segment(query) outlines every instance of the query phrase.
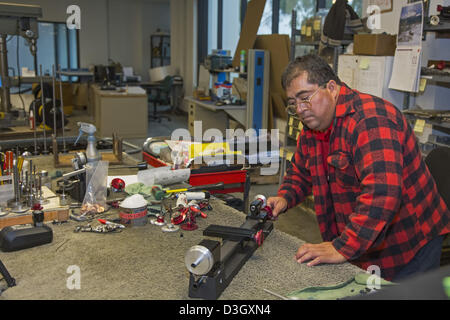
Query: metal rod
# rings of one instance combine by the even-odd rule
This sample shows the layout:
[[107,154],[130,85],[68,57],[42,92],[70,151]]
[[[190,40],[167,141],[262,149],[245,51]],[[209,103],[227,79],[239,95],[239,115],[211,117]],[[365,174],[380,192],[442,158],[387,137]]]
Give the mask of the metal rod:
[[53,114],[54,130],[54,134],[55,138],[57,135],[57,126],[56,109],[56,87],[55,89],[56,84],[55,80],[56,80],[55,70],[55,66],[53,63],[52,68],[52,82],[53,104]]
[[64,106],[63,99],[62,80],[61,69],[61,65],[58,65],[59,74],[60,84],[60,104],[61,110],[62,128],[62,132],[63,148],[62,152],[65,153],[67,153],[65,137],[64,133],[65,129],[65,123]]
[[0,112],[4,112],[7,113],[11,112],[10,88],[11,84],[10,83],[10,79],[8,75],[7,40],[6,42],[7,34],[1,34],[0,37],[0,74],[2,82],[1,99],[0,108]]
[[33,125],[34,143],[34,155],[36,155],[38,154],[37,147],[37,135],[36,118],[37,117],[36,110],[36,104],[37,103],[33,102],[33,116],[34,114],[33,121]]
[[43,83],[43,79],[42,64],[40,66],[41,93],[42,111],[42,120],[43,128],[44,144],[44,148],[43,153],[44,155],[48,154],[46,136],[46,128],[45,109],[44,89]]

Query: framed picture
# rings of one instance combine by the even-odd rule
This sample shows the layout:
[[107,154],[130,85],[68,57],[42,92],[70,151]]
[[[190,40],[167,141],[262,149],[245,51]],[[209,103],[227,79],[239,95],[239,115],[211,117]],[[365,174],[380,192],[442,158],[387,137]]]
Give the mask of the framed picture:
[[368,0],[368,6],[373,5],[377,5],[380,9],[380,13],[391,12],[393,9],[393,0]]

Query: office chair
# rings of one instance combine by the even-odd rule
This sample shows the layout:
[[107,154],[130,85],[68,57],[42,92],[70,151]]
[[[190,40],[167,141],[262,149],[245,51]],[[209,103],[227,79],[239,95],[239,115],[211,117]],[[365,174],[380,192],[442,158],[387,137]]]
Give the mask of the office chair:
[[166,76],[159,87],[151,88],[151,93],[148,97],[148,102],[153,104],[153,111],[151,114],[149,111],[149,119],[153,120],[157,120],[159,123],[164,118],[171,122],[171,118],[167,116],[157,115],[157,105],[171,105],[171,95],[173,80],[173,76]]
[[[450,147],[436,147],[435,149],[431,150],[429,154],[426,156],[425,161],[431,174],[435,180],[438,191],[441,196],[446,204],[450,209],[450,174],[448,174],[448,163],[450,163]],[[442,251],[441,260],[441,266],[444,265],[450,264],[450,237],[448,234],[444,240]]]

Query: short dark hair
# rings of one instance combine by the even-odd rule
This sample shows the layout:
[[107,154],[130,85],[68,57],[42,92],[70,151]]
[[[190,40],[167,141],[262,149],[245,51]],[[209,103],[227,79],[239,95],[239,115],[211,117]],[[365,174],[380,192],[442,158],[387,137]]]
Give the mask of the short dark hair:
[[334,80],[338,85],[342,85],[340,79],[326,61],[316,54],[310,54],[298,57],[293,61],[289,63],[282,75],[282,86],[285,91],[290,85],[292,81],[306,71],[308,74],[308,79],[307,79],[310,84],[317,84],[320,86],[324,85],[330,81],[330,80]]

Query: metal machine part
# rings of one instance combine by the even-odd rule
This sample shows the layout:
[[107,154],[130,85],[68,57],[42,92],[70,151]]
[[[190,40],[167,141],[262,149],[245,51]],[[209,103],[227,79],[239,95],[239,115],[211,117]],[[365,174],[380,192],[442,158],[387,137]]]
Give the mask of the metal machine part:
[[60,97],[60,104],[62,120],[62,132],[63,148],[62,152],[65,153],[68,151],[66,146],[65,131],[65,127],[64,108],[63,95],[62,84],[61,67],[59,64],[58,66],[59,79]]
[[8,286],[8,287],[12,287],[16,285],[16,280],[12,277],[11,276],[4,264],[3,264],[1,260],[0,261],[0,274],[2,275],[6,282]]
[[209,237],[218,237],[223,239],[222,244],[218,241],[208,240],[204,240],[198,245],[191,247],[187,252],[185,256],[185,263],[186,267],[190,273],[189,290],[189,297],[194,298],[213,299],[217,299],[229,284],[240,269],[263,242],[273,229],[273,223],[267,219],[260,219],[260,209],[254,211],[247,216],[246,222],[237,228],[225,226],[211,225],[204,230],[203,235]]
[[0,3],[0,73],[2,85],[1,92],[0,112],[5,115],[0,121],[0,127],[15,125],[15,120],[11,113],[12,109],[10,95],[10,89],[12,85],[11,80],[8,74],[7,46],[6,35],[17,35],[23,37],[29,44],[31,53],[36,59],[36,40],[38,37],[38,28],[37,19],[42,17],[42,10],[40,6],[32,5],[24,5],[5,3]]
[[[44,91],[45,90],[41,89],[41,93],[42,113],[42,117],[43,135],[44,147],[43,154],[46,155],[49,153],[47,149],[46,127],[46,120],[45,113],[46,115],[45,108],[45,104]],[[40,78],[41,88],[44,88],[43,83],[43,76],[42,65],[40,65]]]
[[257,195],[251,203],[250,206],[249,218],[256,219],[269,220],[267,219],[272,220],[273,218],[272,209],[268,206],[267,205],[267,201],[265,196],[263,195]]
[[205,275],[210,272],[216,262],[220,260],[220,247],[218,241],[204,240],[200,244],[192,247],[188,250],[185,256],[185,264],[189,272],[197,276]]

